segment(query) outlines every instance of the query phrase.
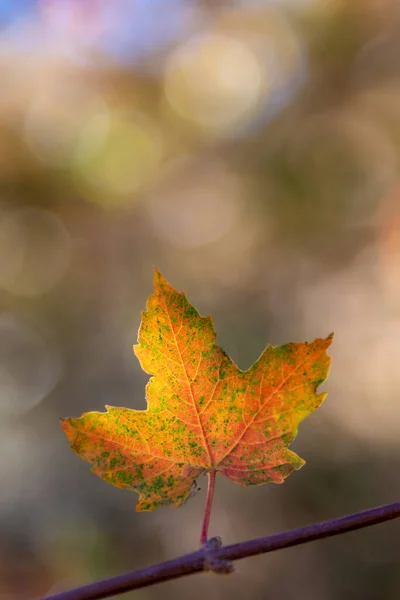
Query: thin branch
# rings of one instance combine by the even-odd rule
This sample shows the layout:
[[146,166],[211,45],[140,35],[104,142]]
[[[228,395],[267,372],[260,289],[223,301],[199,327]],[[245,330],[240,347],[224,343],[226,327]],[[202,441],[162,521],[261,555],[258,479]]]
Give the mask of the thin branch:
[[208,537],[208,532],[210,520],[212,504],[213,500],[215,487],[216,477],[216,470],[212,470],[207,472],[208,478],[208,485],[206,502],[204,516],[201,533],[200,541],[200,545],[203,546],[207,543]]
[[[295,529],[289,531],[217,548],[213,550],[212,556],[217,560],[236,560],[289,547],[332,536],[391,520],[400,517],[400,501],[343,517]],[[97,600],[154,584],[207,570],[207,564],[210,554],[210,549],[203,548],[195,552],[155,565],[99,581],[74,589],[49,596],[41,600]]]

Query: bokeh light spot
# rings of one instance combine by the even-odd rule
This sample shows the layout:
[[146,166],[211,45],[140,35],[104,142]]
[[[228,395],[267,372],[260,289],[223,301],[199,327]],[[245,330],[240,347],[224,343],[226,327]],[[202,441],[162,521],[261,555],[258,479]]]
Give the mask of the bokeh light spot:
[[173,244],[179,247],[193,247],[202,246],[217,241],[227,233],[237,222],[242,211],[242,204],[241,187],[237,178],[221,161],[207,164],[198,164],[196,160],[186,157],[174,161],[160,181],[156,189],[147,201],[147,206],[152,222],[159,233]]
[[170,106],[177,114],[203,129],[216,132],[240,125],[251,117],[265,91],[266,81],[261,68],[259,58],[245,42],[233,36],[218,34],[207,34],[193,39],[171,55],[165,75],[165,95]]
[[128,116],[117,114],[113,115],[109,123],[108,131],[101,143],[93,144],[93,130],[89,127],[84,131],[77,149],[75,160],[75,165],[79,187],[84,190],[87,198],[92,202],[110,207],[123,205],[133,200],[132,194],[144,185],[149,182],[161,160],[163,151],[163,140],[159,130],[147,116],[137,113],[132,113]]
[[50,290],[64,275],[70,263],[72,252],[72,245],[70,235],[61,221],[54,213],[36,208],[23,208],[18,210],[3,213],[0,217],[0,286],[13,293],[24,296],[34,296],[42,294]]
[[30,104],[25,121],[25,135],[27,143],[41,160],[52,165],[68,166],[82,137],[90,130],[90,138],[98,143],[107,131],[109,116],[108,108],[104,99],[92,89],[79,80],[62,82],[59,77],[44,81],[44,86],[37,91]]
[[63,361],[57,349],[50,345],[42,334],[33,326],[10,313],[3,313],[0,317],[0,415],[1,419],[17,417],[34,407],[51,391],[61,378],[63,371]]

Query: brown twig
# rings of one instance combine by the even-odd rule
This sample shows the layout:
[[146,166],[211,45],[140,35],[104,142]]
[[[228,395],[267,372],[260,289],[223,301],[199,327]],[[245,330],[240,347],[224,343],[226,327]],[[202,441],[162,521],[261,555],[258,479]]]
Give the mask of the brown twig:
[[[343,517],[272,535],[234,544],[227,546],[217,547],[212,551],[214,560],[229,561],[236,560],[293,546],[328,537],[391,520],[400,516],[400,501]],[[203,548],[195,552],[171,560],[117,576],[95,582],[67,591],[48,596],[45,600],[97,600],[129,591],[202,571],[208,570],[207,564],[210,554],[210,548]]]

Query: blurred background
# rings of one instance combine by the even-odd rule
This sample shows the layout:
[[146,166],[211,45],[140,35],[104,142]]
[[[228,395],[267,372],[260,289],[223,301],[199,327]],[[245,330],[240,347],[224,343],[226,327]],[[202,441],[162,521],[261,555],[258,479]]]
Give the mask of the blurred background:
[[[57,419],[115,404],[144,410],[146,379],[132,351],[145,302],[151,292],[154,265],[204,314],[212,314],[220,343],[243,370],[251,366],[265,346],[335,334],[331,375],[323,389],[330,394],[322,407],[304,422],[292,448],[308,461],[303,470],[290,476],[283,486],[270,485],[245,489],[219,477],[210,531],[228,544],[400,499],[399,387],[400,383],[400,7],[397,0],[0,0],[0,513],[0,600],[31,599],[197,549],[207,479],[198,481],[202,490],[182,508],[135,513],[136,494],[107,485],[71,452]],[[400,597],[399,523],[393,522],[359,532],[239,562],[235,576],[199,575],[125,595],[145,600],[182,597],[220,599],[394,600]]]

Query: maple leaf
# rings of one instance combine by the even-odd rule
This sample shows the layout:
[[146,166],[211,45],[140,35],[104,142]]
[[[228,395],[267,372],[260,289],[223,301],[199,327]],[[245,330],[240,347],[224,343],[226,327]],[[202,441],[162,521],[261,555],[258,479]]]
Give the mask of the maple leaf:
[[204,472],[221,473],[241,485],[257,485],[269,482],[282,483],[289,474],[303,465],[304,461],[287,447],[297,435],[298,424],[322,403],[327,394],[317,394],[316,389],[327,377],[330,361],[326,351],[332,340],[332,336],[309,343],[290,343],[276,347],[268,346],[251,368],[243,372],[215,342],[215,331],[210,317],[201,317],[182,292],[178,293],[156,270],[154,279],[155,293],[148,300],[139,331],[138,342],[134,349],[143,369],[152,376],[146,388],[148,409],[142,410],[106,406],[107,412],[88,412],[77,418],[62,419],[62,426],[74,450],[80,457],[93,465],[93,472],[115,486],[139,491],[137,510],[151,510],[162,504],[179,505],[188,498],[198,476]]

